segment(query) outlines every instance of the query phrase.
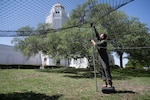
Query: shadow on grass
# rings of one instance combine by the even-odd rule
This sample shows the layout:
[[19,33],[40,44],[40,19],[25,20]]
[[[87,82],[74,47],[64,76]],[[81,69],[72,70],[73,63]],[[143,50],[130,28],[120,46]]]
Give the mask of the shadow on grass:
[[135,94],[137,92],[129,91],[115,91],[111,92],[110,90],[110,92],[108,91],[106,92],[102,92],[105,94]]
[[129,91],[124,91],[118,90],[120,91],[110,92],[104,93],[107,94],[135,94],[137,92]]
[[[92,72],[83,72],[85,73],[80,73],[72,75],[66,74],[68,75],[64,75],[64,77],[68,77],[77,79],[82,78],[94,78],[94,73]],[[98,73],[96,73],[96,77],[99,78],[100,78],[100,74]]]
[[[94,71],[92,71],[88,69],[79,69],[73,68],[67,67],[69,68],[59,68],[47,69],[39,70],[40,72],[55,73],[65,73],[67,74],[63,76],[65,77],[76,78],[76,79],[81,78],[94,78]],[[100,73],[96,72],[98,73],[96,73],[97,77],[100,77]]]
[[64,96],[60,94],[56,95],[48,96],[45,94],[36,93],[32,92],[26,92],[22,93],[14,92],[15,93],[1,94],[0,95],[1,100],[57,100],[62,96]]
[[103,87],[101,91],[105,94],[118,94],[123,93],[132,94],[137,93],[132,91],[126,90],[115,90],[115,87],[107,88],[109,87]]
[[133,94],[137,92],[129,91],[123,91],[119,90],[119,91],[114,92],[117,93],[128,93]]
[[115,75],[111,78],[113,78],[113,80],[126,80],[131,79],[131,78],[127,76],[123,76]]
[[[63,75],[66,77],[75,78],[94,78],[94,71],[92,71],[88,69],[80,69],[79,67],[79,69],[67,67],[64,67],[60,68],[53,68],[45,69],[37,70],[41,72],[54,73],[67,73],[67,75]],[[111,71],[113,79],[114,80],[123,80],[130,79],[132,77],[150,77],[150,71],[140,70],[126,70],[116,69],[112,69],[112,73]],[[99,72],[97,70],[96,76],[97,74],[97,78],[100,78],[101,76]]]
[[64,73],[73,74],[77,74],[79,72],[86,72],[90,70],[86,69],[79,69],[68,67],[64,67],[60,68],[52,68],[37,70],[41,72],[54,73]]

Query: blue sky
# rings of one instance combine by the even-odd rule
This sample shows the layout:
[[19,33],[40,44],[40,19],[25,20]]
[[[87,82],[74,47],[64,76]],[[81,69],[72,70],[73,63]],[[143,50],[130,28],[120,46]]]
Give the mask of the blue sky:
[[134,17],[139,18],[139,20],[143,23],[147,24],[150,29],[150,16],[149,12],[150,8],[150,0],[134,0],[134,1],[124,6],[119,9],[120,10],[124,12],[129,16],[133,16]]
[[[67,13],[68,13],[78,5],[85,1],[86,0],[0,0],[0,30],[16,30],[21,27],[26,26],[28,25],[32,27],[36,27],[39,22],[40,22],[44,23],[45,21],[46,16],[48,15],[51,8],[54,4],[59,2],[60,3],[65,7]],[[150,8],[150,0],[134,0],[134,1],[118,9],[126,13],[128,16],[133,17],[139,18],[139,20],[143,23],[147,24],[147,25],[150,29],[150,16],[149,12]],[[0,37],[0,44],[12,45],[11,43],[12,37]],[[127,62],[127,60],[124,61]],[[0,33],[1,35],[1,31]],[[117,59],[116,57],[115,59]]]

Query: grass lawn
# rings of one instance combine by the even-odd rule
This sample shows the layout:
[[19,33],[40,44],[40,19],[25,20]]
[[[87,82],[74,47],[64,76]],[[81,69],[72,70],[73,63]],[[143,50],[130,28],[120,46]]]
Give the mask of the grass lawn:
[[102,82],[98,73],[97,74],[98,91],[96,91],[94,75],[92,71],[85,70],[85,69],[63,68],[55,68],[51,69],[19,69],[1,69],[0,72],[0,99],[3,100],[150,100],[150,71],[132,70],[127,70],[113,69],[112,72],[113,79],[113,83],[117,92],[112,94],[104,94],[101,92]]

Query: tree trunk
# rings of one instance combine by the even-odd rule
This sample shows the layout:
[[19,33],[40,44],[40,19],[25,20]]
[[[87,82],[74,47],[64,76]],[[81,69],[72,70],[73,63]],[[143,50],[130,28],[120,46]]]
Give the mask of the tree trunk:
[[119,54],[120,58],[120,66],[123,70],[123,53],[121,53]]

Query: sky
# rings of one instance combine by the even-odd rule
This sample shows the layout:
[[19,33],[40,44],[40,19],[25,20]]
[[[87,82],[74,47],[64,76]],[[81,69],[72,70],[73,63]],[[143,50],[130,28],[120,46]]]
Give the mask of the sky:
[[134,1],[124,6],[119,9],[120,10],[126,13],[128,16],[133,17],[139,18],[140,22],[147,24],[150,29],[150,16],[149,12],[150,8],[150,0],[134,0]]
[[[36,27],[39,22],[45,22],[45,19],[47,15],[48,15],[51,8],[55,3],[61,3],[65,8],[67,13],[70,13],[72,9],[76,8],[77,6],[78,5],[85,1],[86,0],[0,0],[0,30],[16,30],[21,27],[29,25],[33,27]],[[139,21],[148,25],[146,26],[150,28],[150,16],[149,12],[150,8],[150,0],[134,0],[134,1],[118,9],[119,10],[123,11],[125,13],[129,16],[139,18],[137,19],[141,20]],[[12,45],[14,44],[11,44],[12,37],[0,37],[0,44]],[[118,65],[119,64],[119,60],[115,57],[115,61]],[[124,59],[124,66],[128,60]],[[1,35],[3,33],[1,32],[0,32]],[[34,9],[34,14],[33,12]],[[126,56],[125,54],[124,56]],[[27,1],[29,2],[26,2]]]

